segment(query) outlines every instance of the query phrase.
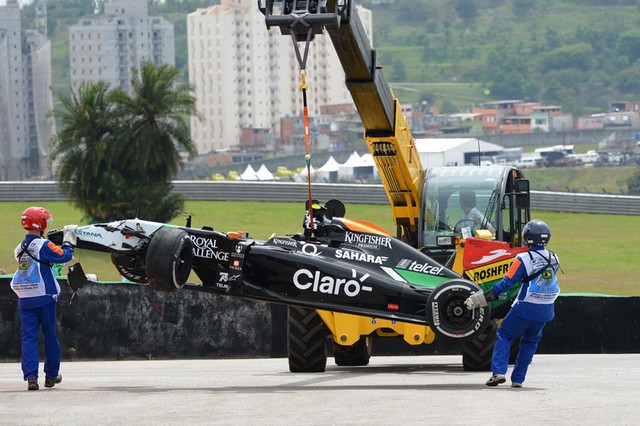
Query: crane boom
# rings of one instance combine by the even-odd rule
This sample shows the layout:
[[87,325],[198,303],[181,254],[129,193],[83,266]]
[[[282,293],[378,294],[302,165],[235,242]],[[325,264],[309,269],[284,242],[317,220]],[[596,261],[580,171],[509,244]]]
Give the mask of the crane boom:
[[[372,48],[358,14],[353,0],[258,0],[258,7],[264,15],[267,28],[278,27],[283,35],[291,34],[295,44],[305,41],[308,45],[315,35],[326,32],[329,36],[345,73],[345,83],[353,99],[365,129],[364,137],[379,172],[393,210],[394,220],[398,228],[398,236],[416,246],[420,204],[424,179],[424,171],[409,128],[400,106],[376,61],[376,52]],[[280,4],[279,11],[274,11],[274,4]]]

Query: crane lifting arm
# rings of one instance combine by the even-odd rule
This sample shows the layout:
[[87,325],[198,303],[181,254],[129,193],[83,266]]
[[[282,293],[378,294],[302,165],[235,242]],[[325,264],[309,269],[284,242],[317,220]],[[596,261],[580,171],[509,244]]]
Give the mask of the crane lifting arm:
[[[393,209],[394,220],[398,228],[398,236],[417,247],[418,223],[424,176],[424,171],[409,128],[398,101],[394,96],[380,68],[376,63],[376,52],[371,47],[353,0],[258,0],[258,7],[264,15],[267,28],[278,27],[283,35],[291,35],[299,58],[298,42],[306,42],[305,54],[313,37],[326,31],[331,40],[345,73],[347,87],[351,94],[364,126],[366,143],[372,155]],[[279,10],[274,10],[274,4],[280,4]]]

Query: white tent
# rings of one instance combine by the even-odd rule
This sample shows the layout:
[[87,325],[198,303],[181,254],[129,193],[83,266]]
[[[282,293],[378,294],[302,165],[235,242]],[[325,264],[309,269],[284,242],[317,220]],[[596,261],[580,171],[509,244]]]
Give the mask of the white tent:
[[244,172],[240,175],[241,180],[246,181],[254,181],[259,180],[258,176],[255,171],[251,165],[248,165]]
[[355,179],[354,174],[354,167],[357,167],[361,162],[359,154],[355,150],[350,156],[344,163],[339,165],[338,177],[340,181],[352,181]]
[[373,159],[373,157],[371,153],[364,153],[361,158],[363,165],[367,167],[371,167],[372,173],[372,177],[377,180],[379,176],[379,172],[375,163]]
[[339,164],[332,155],[325,163],[325,164],[318,169],[316,173],[317,180],[321,182],[325,182],[334,183],[338,181],[338,176]]
[[338,175],[340,181],[368,180],[373,179],[375,166],[373,162],[372,158],[367,158],[365,154],[362,158],[355,152],[348,158],[346,162],[340,165]]
[[[308,182],[308,170],[306,165],[305,168],[298,173],[297,172],[294,176],[294,181],[297,182]],[[313,182],[315,179],[315,173],[316,173],[312,165],[310,168],[311,181]]]
[[271,181],[276,180],[274,176],[263,163],[256,173],[258,180],[263,181]]
[[422,165],[425,169],[438,166],[450,166],[470,164],[474,161],[477,165],[477,156],[488,157],[500,154],[504,151],[504,147],[484,141],[477,138],[466,137],[468,138],[436,138],[418,139],[415,141]]

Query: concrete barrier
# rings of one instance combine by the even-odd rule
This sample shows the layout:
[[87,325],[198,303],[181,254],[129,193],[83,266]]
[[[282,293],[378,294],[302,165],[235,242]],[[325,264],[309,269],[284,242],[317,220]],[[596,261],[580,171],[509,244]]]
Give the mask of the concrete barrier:
[[[283,306],[185,290],[174,293],[152,293],[148,286],[127,284],[90,285],[80,290],[70,305],[68,286],[61,279],[63,290],[58,307],[59,334],[64,358],[108,360],[123,359],[225,358],[232,357],[286,357],[287,331],[287,307]],[[547,325],[538,353],[566,354],[571,353],[640,353],[640,297],[572,296],[560,296],[556,304],[556,319]],[[16,297],[10,289],[7,278],[0,278],[0,359],[16,361],[20,358],[20,322]],[[400,338],[380,338],[374,340],[373,355],[444,355],[460,353],[459,343],[438,340],[430,345],[409,346]]]

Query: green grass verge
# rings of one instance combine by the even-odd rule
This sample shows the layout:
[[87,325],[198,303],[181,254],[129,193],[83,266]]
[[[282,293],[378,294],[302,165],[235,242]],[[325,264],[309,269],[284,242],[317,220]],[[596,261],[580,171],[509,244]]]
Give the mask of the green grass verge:
[[[563,293],[597,293],[630,296],[640,296],[640,283],[634,278],[640,259],[640,254],[634,244],[640,239],[640,216],[601,215],[545,212],[533,212],[532,217],[544,220],[551,227],[553,234],[549,248],[559,255],[564,273],[559,276]],[[284,235],[300,232],[304,210],[302,203],[231,202],[194,201],[186,203],[186,208],[192,215],[193,227],[211,226],[221,231],[246,231],[252,238],[265,239],[273,234]],[[12,272],[15,266],[11,251],[23,239],[23,231],[20,226],[19,215],[28,206],[36,203],[0,202],[0,232],[6,240],[6,248],[0,255],[0,266]],[[370,221],[394,234],[395,230],[390,207],[385,205],[351,205],[347,206],[347,217]],[[118,280],[119,276],[111,265],[108,255],[77,249],[74,260],[81,261],[87,273],[96,273],[102,280]],[[79,223],[83,214],[66,202],[41,203],[52,212],[55,220],[52,228],[59,228],[66,224]],[[171,223],[181,225],[185,223],[183,218],[178,218]]]
[[628,192],[627,180],[638,170],[638,166],[609,166],[605,167],[548,168],[538,169],[526,169],[523,171],[526,178],[530,180],[532,189],[538,190],[561,191],[618,194],[623,194]]

